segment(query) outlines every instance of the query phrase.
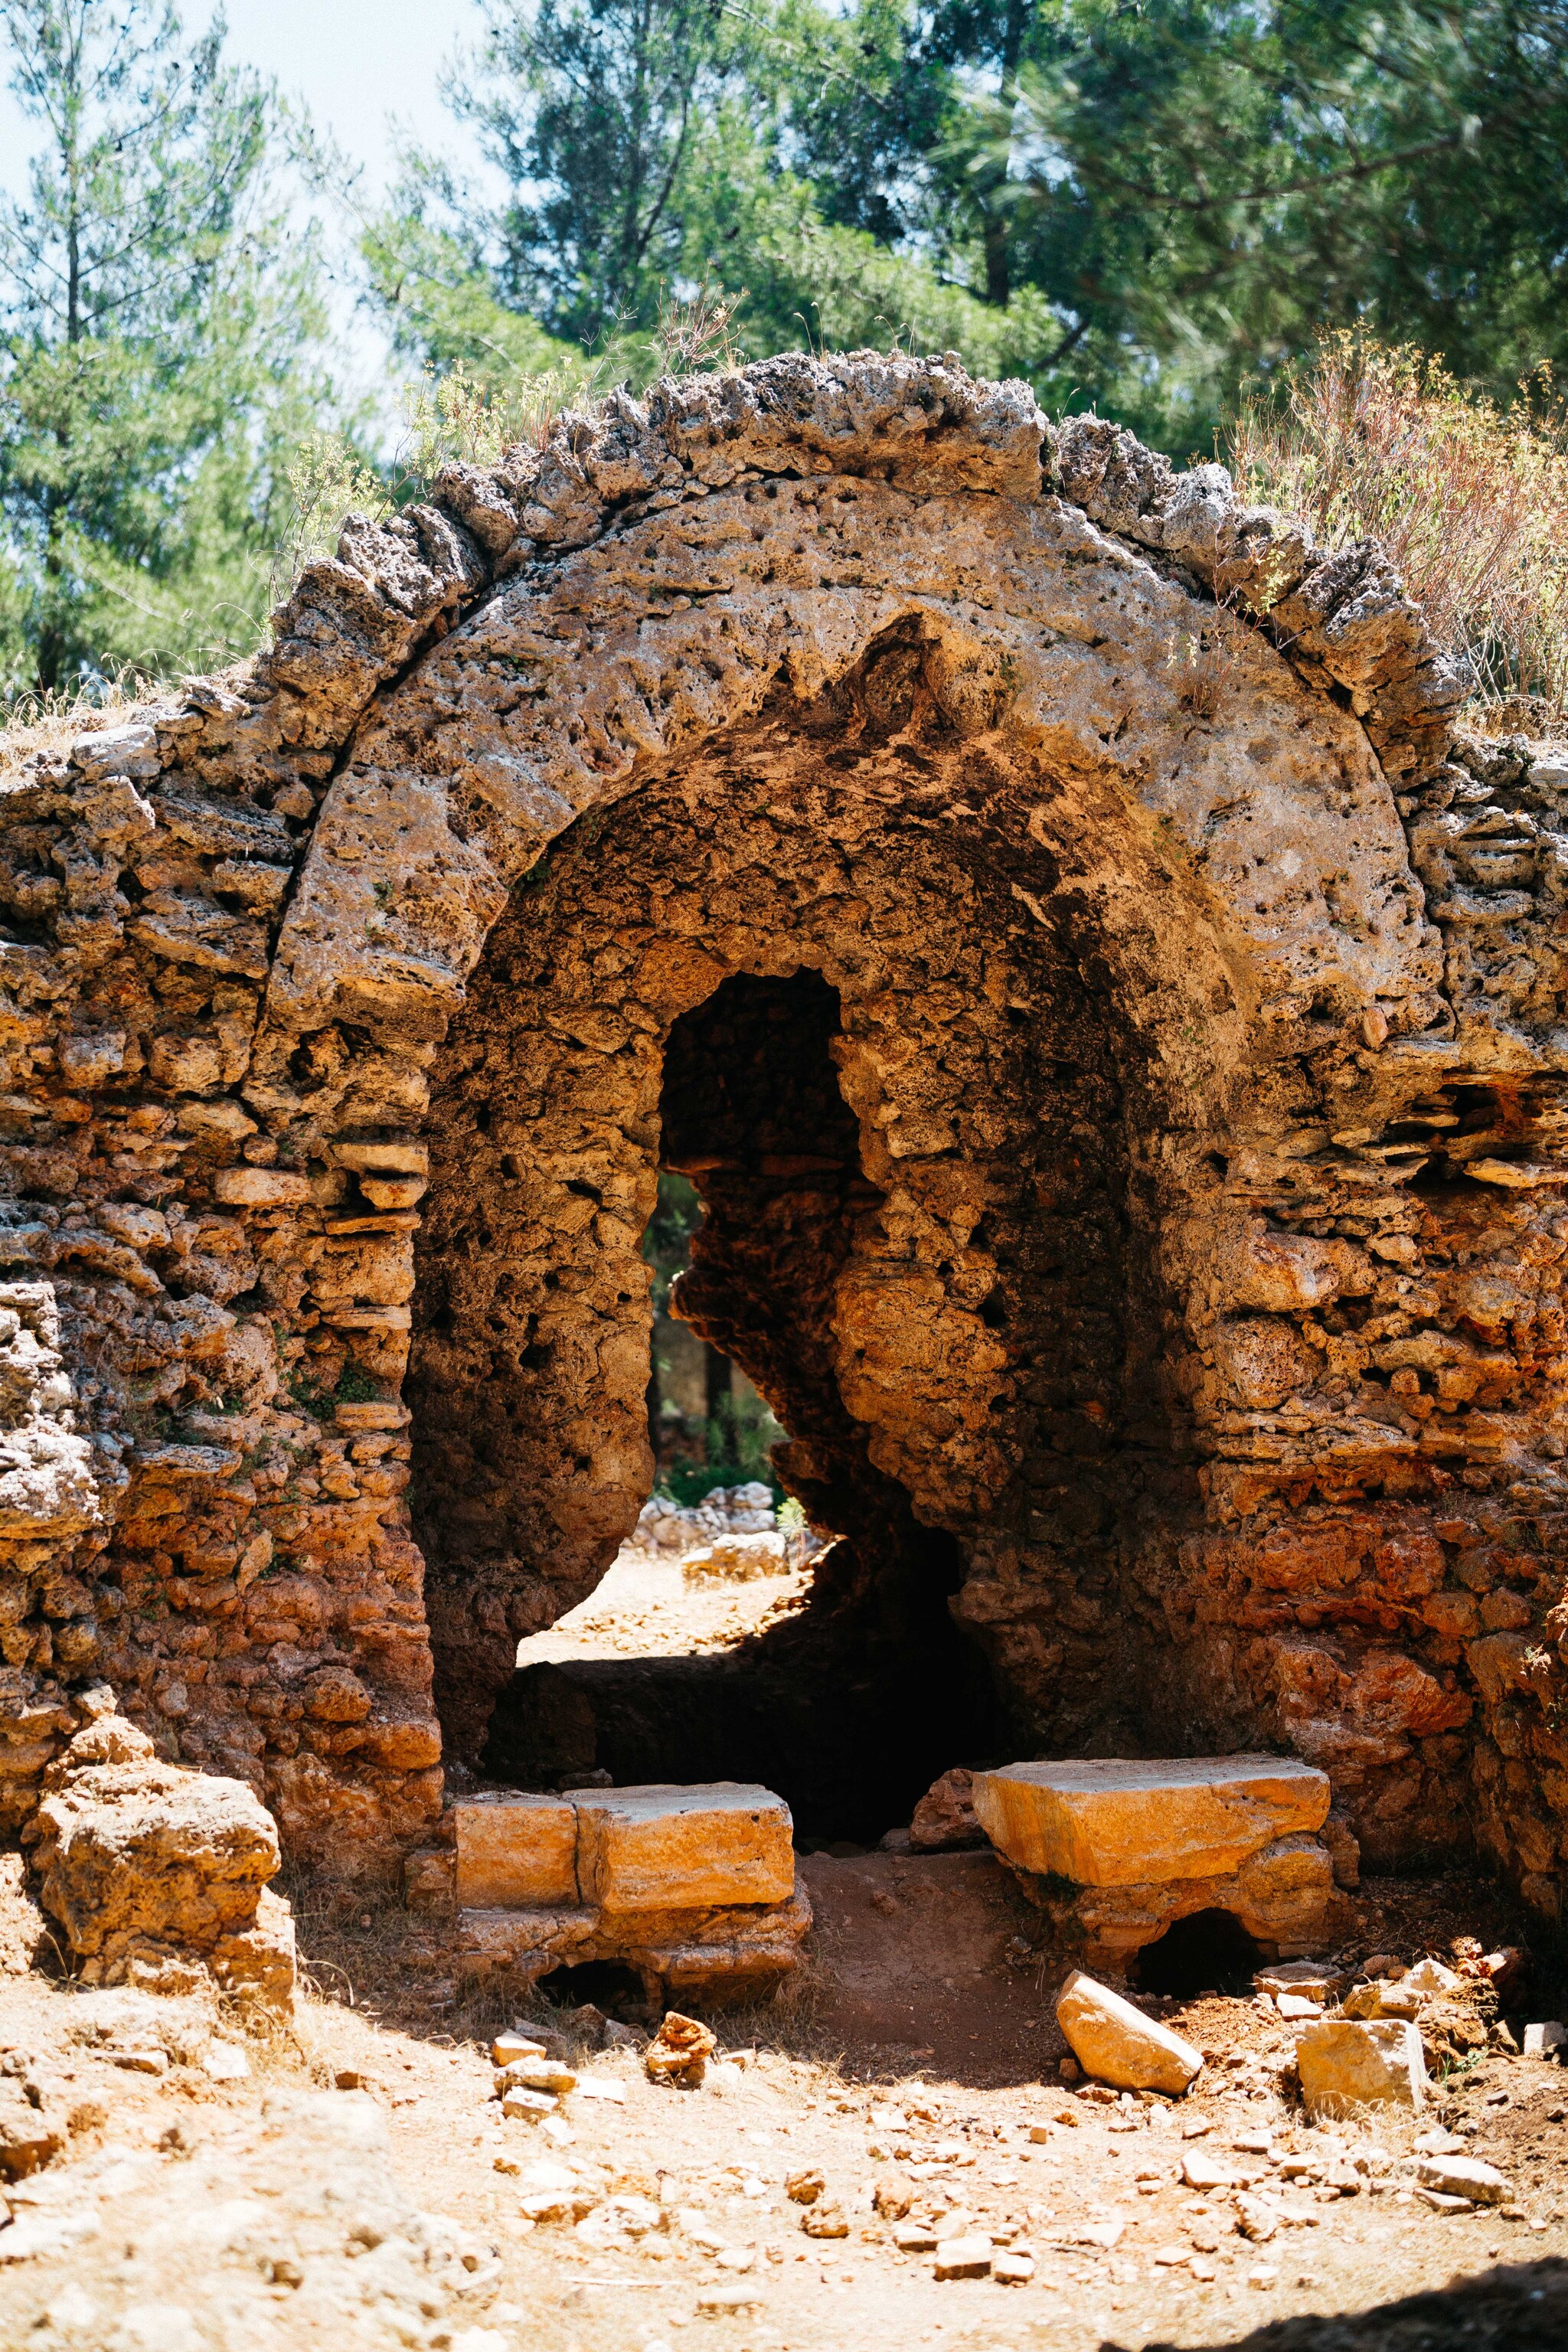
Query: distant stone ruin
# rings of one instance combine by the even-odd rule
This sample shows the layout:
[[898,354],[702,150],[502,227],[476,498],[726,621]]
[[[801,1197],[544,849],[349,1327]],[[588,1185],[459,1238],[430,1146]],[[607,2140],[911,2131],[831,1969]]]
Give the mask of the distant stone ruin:
[[1279,1751],[1329,1772],[1337,1851],[1390,1867],[1481,1853],[1554,1913],[1568,1853],[1568,1612],[1563,1600],[1568,758],[1521,740],[1454,740],[1461,688],[1374,546],[1324,551],[1209,465],[1181,475],[1104,421],[1044,419],[1026,387],[972,383],[953,358],[784,358],[611,399],[489,470],[455,465],[398,520],[353,520],[279,612],[270,653],[35,757],[3,793],[4,1213],[0,1806],[12,1833],[34,1821],[43,1777],[102,1685],[163,1759],[248,1781],[299,1864],[390,1883],[442,1843],[446,1765],[496,1768],[517,1643],[592,1591],[647,1496],[648,1271],[638,1252],[661,1164],[689,1174],[708,1210],[683,1311],[753,1379],[792,1434],[779,1466],[814,1523],[838,1534],[799,1617],[701,1678],[625,1698],[672,1780],[755,1779],[874,1836],[949,1765],[1005,1757]]

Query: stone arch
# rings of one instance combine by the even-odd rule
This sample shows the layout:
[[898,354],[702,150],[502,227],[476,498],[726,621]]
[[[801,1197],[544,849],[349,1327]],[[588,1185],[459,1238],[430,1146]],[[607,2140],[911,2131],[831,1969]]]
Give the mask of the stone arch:
[[[805,880],[836,861],[836,889],[881,858],[889,919],[788,953],[840,992],[843,1090],[903,1297],[973,1171],[1019,1162],[1007,1123],[1039,1108],[1003,1055],[945,1097],[919,1054],[944,982],[928,972],[918,1022],[869,984],[924,857],[973,917],[959,1007],[1022,1013],[1013,1049],[1089,1007],[1092,1141],[1115,1134],[1126,1279],[1117,1465],[1141,1465],[1109,1583],[1071,1511],[1094,1487],[1104,1431],[1033,1377],[983,1311],[1005,1280],[994,1230],[938,1249],[934,1385],[981,1394],[1002,1486],[908,1409],[921,1381],[882,1338],[834,1363],[847,1416],[921,1523],[955,1533],[966,1571],[951,1604],[1041,1740],[1083,1730],[1068,1665],[1091,1685],[1128,1611],[1162,1646],[1157,1684],[1124,1676],[1121,1744],[1264,1739],[1325,1759],[1362,1833],[1392,1857],[1463,1842],[1468,1812],[1537,1900],[1554,1900],[1561,1834],[1548,1528],[1560,1474],[1556,1118],[1566,1059],[1555,923],[1568,854],[1559,770],[1531,747],[1451,746],[1458,686],[1375,548],[1324,551],[1207,467],[1181,475],[1098,419],[1049,425],[1022,386],[973,384],[952,361],[786,359],[609,402],[489,470],[455,467],[395,524],[350,523],[335,559],[310,567],[258,662],[37,758],[4,806],[14,1207],[6,1225],[16,1395],[0,1499],[17,1820],[80,1681],[104,1675],[169,1753],[251,1778],[297,1848],[342,1873],[389,1868],[437,1820],[441,1795],[421,1551],[409,1537],[404,1375],[432,1127],[513,935],[578,875],[582,919],[617,929],[617,845],[644,875],[656,817],[695,853],[786,824],[798,891],[778,939],[821,917]],[[599,1018],[636,1003],[654,1040],[733,973],[772,971],[710,859],[697,927],[653,912],[573,1000]],[[1026,964],[1051,974],[1050,1022],[1013,980]],[[1044,1058],[1058,1112],[1077,1082],[1057,1049]],[[569,1570],[580,1583],[615,1532],[607,1519]],[[515,1563],[496,1639],[532,1575]]]

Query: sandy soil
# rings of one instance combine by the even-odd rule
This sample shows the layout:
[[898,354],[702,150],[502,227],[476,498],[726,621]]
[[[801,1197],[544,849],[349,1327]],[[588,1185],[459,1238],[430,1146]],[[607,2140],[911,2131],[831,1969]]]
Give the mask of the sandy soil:
[[687,1583],[678,1561],[654,1559],[628,1549],[622,1552],[591,1596],[547,1630],[519,1643],[518,1666],[542,1662],[597,1657],[662,1656],[710,1653],[731,1647],[800,1603],[809,1589],[809,1574],[761,1578],[735,1584]]
[[[10,2227],[0,2227],[0,2347],[32,2352],[835,2352],[926,2345],[968,2352],[1091,2352],[1091,2347],[1244,2346],[1256,2352],[1531,2352],[1568,2342],[1568,2070],[1490,2042],[1439,2076],[1420,2117],[1384,2110],[1330,2127],[1308,2125],[1294,2097],[1289,2027],[1255,1998],[1162,2002],[1158,2012],[1207,2054],[1198,2084],[1182,2103],[1063,2086],[1051,1997],[1064,1966],[1012,1881],[988,1853],[805,1855],[816,1925],[801,1977],[776,2004],[715,2022],[725,2053],[699,2089],[649,2083],[637,2048],[605,2047],[594,2016],[532,2016],[579,2082],[541,2122],[504,2118],[495,2095],[489,2038],[519,2019],[502,2003],[454,1988],[441,1937],[339,1891],[297,1890],[307,1982],[295,2033],[246,2044],[247,2072],[233,2080],[237,2034],[184,2003],[142,2000],[116,2022],[111,2000],[32,1975],[0,1979],[0,2105],[31,2097],[56,2120],[60,2147],[43,2169],[9,2185]],[[625,1559],[583,1610],[522,1647],[525,1658],[716,1648],[804,1589],[797,1579],[717,1590],[686,1587],[676,1567]],[[1521,1941],[1521,1919],[1498,1889],[1461,1880],[1372,1883],[1363,1892],[1354,1952],[1447,1953],[1456,1935]],[[1501,2205],[1438,2213],[1413,2185],[1416,2137],[1436,2127],[1506,2174]],[[900,2250],[896,2232],[912,2221],[1033,2257],[1027,2281],[938,2280],[931,2252]],[[1561,2014],[1561,1990],[1540,1957],[1512,2001],[1513,2018]],[[1203,2189],[1183,2174],[1205,2158],[1227,2177]],[[808,2206],[789,2192],[804,2172],[822,2180]]]

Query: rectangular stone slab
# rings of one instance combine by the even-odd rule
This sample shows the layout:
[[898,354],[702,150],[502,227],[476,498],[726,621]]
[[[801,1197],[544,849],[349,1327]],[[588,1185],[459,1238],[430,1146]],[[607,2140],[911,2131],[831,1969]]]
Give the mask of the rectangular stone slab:
[[457,1899],[460,1908],[490,1909],[576,1905],[579,1899],[576,1871],[577,1814],[573,1802],[547,1795],[521,1794],[502,1800],[460,1802],[454,1806]]
[[782,1799],[760,1786],[721,1782],[681,1786],[658,1784],[574,1792],[579,1816],[578,1871],[583,1898],[611,1913],[654,1911],[679,1906],[759,1905],[786,1902],[794,1893],[793,1818]]
[[1056,1874],[1083,1885],[1116,1885],[1227,1875],[1268,1843],[1289,1833],[1317,1831],[1328,1814],[1331,1795],[1327,1775],[1297,1760],[1261,1755],[1236,1755],[1218,1758],[1026,1762],[974,1775],[973,1809],[993,1845],[1016,1865],[1037,1874]]

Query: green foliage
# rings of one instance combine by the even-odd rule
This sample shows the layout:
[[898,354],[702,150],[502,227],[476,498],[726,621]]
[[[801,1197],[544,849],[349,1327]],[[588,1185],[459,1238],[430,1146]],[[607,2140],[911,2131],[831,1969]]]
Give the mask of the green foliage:
[[287,268],[278,266],[285,226],[267,176],[271,103],[255,79],[222,66],[222,23],[187,43],[174,8],[145,0],[0,0],[0,30],[16,100],[39,133],[25,194],[0,205],[0,681],[49,692],[128,666],[158,673],[219,663],[256,643],[267,595],[268,559],[288,514],[287,466],[328,393],[309,362],[321,327],[310,238],[294,238]]
[[978,373],[1026,374],[1052,409],[1093,401],[1178,453],[1209,440],[1246,380],[1303,357],[1326,328],[1358,325],[1425,349],[1497,394],[1563,347],[1563,255],[1568,248],[1568,6],[1563,0],[859,0],[844,9],[808,0],[484,0],[481,43],[448,84],[448,99],[505,186],[500,203],[482,200],[450,166],[414,158],[400,201],[370,246],[373,278],[405,341],[437,368],[537,370],[539,330],[638,383],[658,368],[660,301],[705,289],[733,302],[732,356],[749,359],[793,345],[955,348]]
[[1016,81],[982,106],[948,156],[994,185],[999,164],[1015,268],[1075,323],[1084,388],[1175,448],[1203,439],[1245,376],[1303,355],[1326,328],[1357,326],[1441,356],[1460,374],[1501,392],[1568,341],[1561,289],[1568,193],[1560,161],[1568,128],[1568,7],[1549,0],[1278,0],[1260,7],[1236,0],[1050,0],[1035,11]]
[[689,1263],[690,1241],[702,1222],[701,1204],[695,1187],[689,1179],[668,1171],[659,1171],[656,1206],[644,1233],[641,1246],[643,1259],[653,1268],[652,1306],[656,1318],[668,1315],[671,1284]]

